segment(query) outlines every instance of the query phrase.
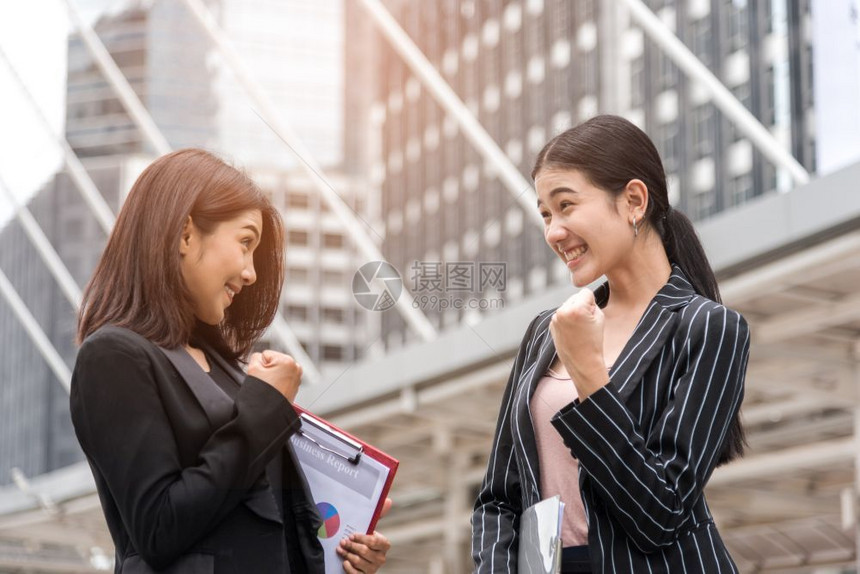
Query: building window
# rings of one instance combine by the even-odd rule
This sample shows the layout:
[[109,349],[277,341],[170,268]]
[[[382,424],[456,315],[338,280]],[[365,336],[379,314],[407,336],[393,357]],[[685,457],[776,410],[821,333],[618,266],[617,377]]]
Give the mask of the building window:
[[776,99],[775,92],[775,73],[773,65],[769,65],[765,71],[764,93],[765,97],[765,107],[763,115],[763,119],[765,120],[765,125],[772,126],[775,124],[776,117],[775,110],[775,103]]
[[344,239],[342,235],[330,233],[324,233],[323,238],[323,243],[324,247],[329,248],[342,248],[344,245]]
[[748,13],[746,7],[746,3],[742,0],[729,0],[728,5],[728,41],[731,51],[735,51],[740,49],[747,45],[749,33],[748,30]]
[[296,305],[287,305],[286,310],[286,315],[287,319],[297,320],[302,321],[308,321],[308,308],[304,306]]
[[693,194],[690,198],[691,210],[692,216],[694,221],[698,221],[706,218],[714,214],[716,206],[715,202],[716,196],[712,191],[699,194]]
[[578,25],[588,21],[593,21],[595,18],[595,0],[576,0],[575,4],[577,8],[577,12],[576,16]]
[[693,109],[693,123],[692,121],[694,149],[697,157],[702,157],[710,155],[713,151],[714,141],[713,116],[714,118],[713,108],[711,104],[703,104]]
[[810,89],[803,90],[806,95],[806,107],[812,107],[814,104],[814,89],[811,88],[815,84],[813,83],[814,75],[813,50],[812,45],[807,45],[805,49],[806,55],[806,60],[805,64],[806,72],[806,77],[803,82],[803,85],[811,87]]
[[710,67],[712,63],[712,51],[711,47],[712,41],[712,29],[710,17],[703,17],[692,23],[693,41],[692,47],[695,54],[705,65]]
[[290,230],[288,234],[288,244],[298,246],[307,246],[309,242],[309,236],[307,231],[295,230]]
[[[749,82],[745,82],[731,89],[736,98],[749,110],[751,106],[751,94]],[[734,122],[730,122],[730,130],[732,142],[736,142],[744,137]]]
[[663,50],[658,50],[659,83],[661,90],[665,90],[673,88],[677,81],[678,70],[670,58],[665,53]]
[[292,208],[298,208],[305,209],[309,208],[309,196],[305,194],[297,193],[290,193],[288,196],[288,206]]
[[805,145],[806,166],[808,170],[814,173],[817,171],[816,142],[813,138],[809,137]]
[[645,99],[645,64],[644,57],[640,55],[639,57],[635,58],[630,62],[631,78],[631,107],[636,108],[644,107]]
[[323,345],[323,360],[342,360],[344,355],[343,348],[339,346],[329,345]]
[[287,281],[306,282],[309,280],[309,274],[308,269],[295,267],[291,267],[287,269]]
[[751,174],[747,173],[733,178],[732,177],[730,193],[731,193],[730,202],[732,206],[741,204],[745,202],[753,196],[753,184]]
[[343,283],[344,277],[343,273],[339,271],[325,270],[323,273],[323,284],[328,285],[338,285]]
[[337,323],[340,324],[344,323],[345,319],[344,310],[339,308],[323,307],[322,310],[323,320],[329,322]]
[[574,4],[565,0],[555,2],[548,11],[549,20],[552,33],[552,39],[556,40],[561,39],[566,39],[569,32],[572,28],[572,17],[574,8]]
[[772,164],[766,163],[763,166],[763,171],[764,191],[767,192],[776,191],[778,183],[777,178],[777,170]]
[[581,76],[581,83],[583,90],[582,94],[596,94],[598,89],[598,65],[597,61],[596,50],[592,50],[586,54],[581,54],[579,59]]
[[675,122],[666,124],[659,128],[658,137],[658,142],[659,150],[663,163],[666,172],[673,172],[677,170],[679,166],[679,161],[678,126]]
[[772,4],[772,0],[760,0],[761,4],[761,13],[763,14],[765,21],[765,31],[768,35],[773,32],[773,23]]

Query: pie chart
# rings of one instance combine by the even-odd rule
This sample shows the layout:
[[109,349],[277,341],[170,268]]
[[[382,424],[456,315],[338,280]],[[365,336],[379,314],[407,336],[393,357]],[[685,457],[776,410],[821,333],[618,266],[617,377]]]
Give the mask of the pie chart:
[[321,502],[317,504],[317,508],[321,515],[323,520],[323,524],[318,531],[318,537],[322,539],[330,538],[338,532],[340,525],[340,517],[336,508],[328,502]]

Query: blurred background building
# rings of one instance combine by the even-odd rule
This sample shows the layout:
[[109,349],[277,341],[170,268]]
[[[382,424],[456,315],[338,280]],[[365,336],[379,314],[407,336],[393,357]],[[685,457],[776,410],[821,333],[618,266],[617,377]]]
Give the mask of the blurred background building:
[[[100,39],[172,148],[203,146],[246,168],[282,210],[287,228],[287,271],[280,315],[322,376],[320,384],[305,386],[298,401],[401,459],[392,495],[396,506],[379,527],[394,543],[387,572],[461,573],[469,571],[469,512],[483,473],[504,382],[523,330],[536,312],[559,304],[570,292],[567,270],[546,247],[539,227],[499,179],[500,165],[487,162],[381,29],[370,7],[380,4],[404,30],[527,182],[535,155],[552,136],[600,112],[624,115],[649,133],[663,156],[673,205],[696,220],[728,304],[745,313],[755,338],[744,409],[751,447],[748,458],[716,472],[707,493],[719,526],[742,572],[857,572],[857,377],[860,367],[860,302],[854,292],[860,276],[860,196],[851,193],[860,169],[860,37],[857,0],[648,0],[645,4],[713,73],[813,178],[801,186],[784,166],[776,166],[644,30],[624,0],[283,0],[207,0],[206,5],[256,81],[305,143],[314,162],[402,278],[438,335],[425,340],[396,311],[368,312],[353,299],[352,276],[366,261],[341,220],[320,197],[316,181],[280,138],[181,0],[81,0]],[[0,302],[0,486],[0,572],[84,572],[111,568],[112,551],[89,474],[70,426],[67,395],[5,298]],[[46,27],[68,74],[57,103],[46,105],[42,91],[32,93],[115,213],[140,170],[157,155],[94,62],[79,33]],[[77,284],[83,288],[103,249],[105,234],[67,170],[42,167],[38,191],[27,205]],[[0,227],[0,267],[69,369],[74,363],[75,310],[54,281],[19,220]],[[451,292],[443,282],[430,295],[496,303],[462,310],[422,304],[418,275],[447,265],[503,264],[503,281]],[[4,24],[22,16],[0,8],[0,47],[26,78],[33,74]],[[0,157],[0,184],[15,193],[26,187]],[[10,90],[10,108],[29,98],[0,74],[0,90]],[[264,344],[284,348],[274,333]]]
[[[771,164],[716,108],[705,91],[681,72],[664,51],[657,47],[633,21],[621,2],[547,0],[501,1],[444,0],[420,3],[390,0],[384,4],[524,176],[529,177],[536,154],[552,136],[600,112],[625,115],[649,134],[663,157],[673,205],[698,221],[764,194],[791,188],[789,175]],[[347,44],[362,48],[347,52],[347,153],[360,173],[371,174],[379,184],[386,227],[385,257],[401,269],[409,269],[413,259],[459,261],[506,261],[508,278],[504,299],[512,303],[567,279],[567,271],[545,247],[540,231],[527,224],[521,209],[458,128],[387,41],[375,29],[358,3],[346,2]],[[651,0],[649,7],[809,171],[815,171],[817,136],[814,109],[813,41],[815,37],[810,1]],[[387,344],[396,346],[411,337],[400,318],[392,314],[383,319]],[[438,327],[457,324],[466,311],[429,314]],[[852,59],[849,35],[842,59]],[[822,5],[822,11],[839,12],[839,7]],[[368,146],[368,132],[379,140]]]
[[[351,274],[344,270],[354,258],[351,243],[315,194],[289,149],[255,111],[187,9],[178,2],[120,1],[112,4],[93,26],[109,53],[172,147],[205,147],[249,171],[285,215],[290,254],[282,307],[283,316],[293,324],[301,345],[324,374],[337,373],[365,354],[361,342],[377,334],[378,315],[359,312],[352,303]],[[356,185],[336,170],[342,157],[341,7],[338,2],[249,3],[224,1],[209,4],[237,48],[261,75],[261,81],[320,164],[336,168],[331,183],[348,204],[366,217],[368,202],[356,193]],[[68,396],[51,371],[30,353],[37,352],[10,308],[0,305],[0,339],[12,342],[0,351],[6,389],[2,396],[10,432],[0,437],[0,485],[11,482],[10,469],[17,467],[30,477],[83,459],[68,417]],[[155,150],[141,133],[92,57],[78,32],[68,37],[68,74],[64,133],[68,142],[115,213],[140,171],[155,157]],[[107,237],[66,172],[61,172],[37,193],[29,208],[80,287],[85,286],[101,254]],[[64,360],[73,366],[75,354],[75,312],[17,222],[13,221],[0,232],[0,258],[13,283]],[[273,338],[264,344],[280,346]]]

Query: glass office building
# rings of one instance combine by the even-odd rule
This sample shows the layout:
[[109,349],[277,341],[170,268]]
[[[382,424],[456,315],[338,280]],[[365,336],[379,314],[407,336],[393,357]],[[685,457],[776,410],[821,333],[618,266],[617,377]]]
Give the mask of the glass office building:
[[[591,0],[509,0],[414,2],[387,0],[387,8],[527,180],[537,151],[555,134],[598,113],[616,113],[628,118],[648,132],[664,159],[672,204],[699,221],[759,195],[791,188],[789,175],[774,167],[715,107],[702,89],[686,77],[634,22],[622,3]],[[545,246],[543,236],[457,127],[373,25],[367,12],[347,2],[347,45],[360,47],[346,52],[347,104],[347,155],[361,161],[380,191],[386,235],[385,257],[407,276],[415,261],[505,262],[508,283],[500,296],[512,303],[569,278],[566,270]],[[812,23],[810,1],[680,0],[649,0],[648,5],[658,16],[810,172],[816,169],[813,109]],[[392,348],[414,339],[401,319],[390,313],[383,318],[386,341]],[[476,310],[426,310],[437,328],[456,324]]]

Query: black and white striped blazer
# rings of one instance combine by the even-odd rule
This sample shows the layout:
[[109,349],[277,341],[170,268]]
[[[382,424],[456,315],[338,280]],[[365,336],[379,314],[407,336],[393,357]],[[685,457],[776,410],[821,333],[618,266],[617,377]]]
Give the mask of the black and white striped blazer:
[[[610,383],[583,402],[575,401],[558,412],[551,421],[581,466],[579,484],[588,522],[592,571],[598,573],[734,573],[738,571],[718,534],[702,491],[725,444],[731,421],[740,408],[749,349],[749,329],[742,315],[695,293],[680,268],[675,265],[670,278],[653,299],[610,372]],[[540,313],[532,322],[521,345],[505,391],[487,470],[472,516],[473,556],[478,573],[516,572],[519,514],[541,499],[537,448],[529,403],[537,384],[557,354],[548,327],[554,309]],[[609,299],[606,283],[594,292],[600,307]]]

